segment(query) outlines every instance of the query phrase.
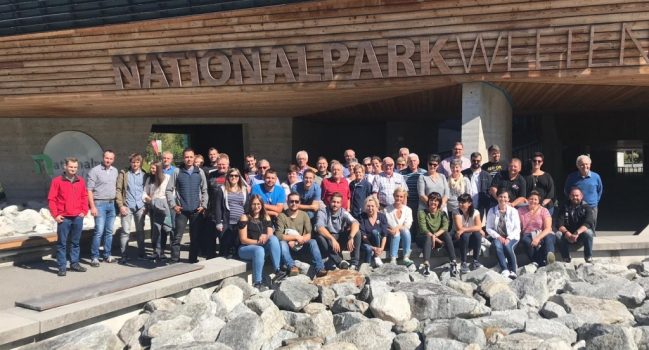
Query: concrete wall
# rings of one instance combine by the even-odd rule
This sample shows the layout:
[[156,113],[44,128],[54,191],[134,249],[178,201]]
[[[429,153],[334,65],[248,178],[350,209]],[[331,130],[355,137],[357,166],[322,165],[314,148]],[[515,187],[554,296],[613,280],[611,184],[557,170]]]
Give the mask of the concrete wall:
[[0,174],[0,182],[4,186],[9,202],[20,203],[29,200],[45,200],[50,180],[46,175],[36,175],[31,155],[41,154],[50,138],[62,131],[71,130],[81,131],[93,137],[102,147],[115,150],[117,167],[128,166],[127,156],[134,151],[144,152],[147,138],[153,124],[243,124],[244,153],[254,153],[261,157],[267,157],[272,164],[283,170],[293,157],[291,153],[292,137],[292,120],[288,118],[170,118],[95,118],[91,119],[79,118],[8,118],[1,121],[0,137],[3,141],[0,145],[0,156],[5,168]]

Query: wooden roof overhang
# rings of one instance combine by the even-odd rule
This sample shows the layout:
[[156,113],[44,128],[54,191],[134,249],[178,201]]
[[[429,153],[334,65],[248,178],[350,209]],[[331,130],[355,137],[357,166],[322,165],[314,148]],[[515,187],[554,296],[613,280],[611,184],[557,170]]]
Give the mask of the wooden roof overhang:
[[[625,98],[643,106],[638,96],[645,96],[649,85],[649,2],[628,0],[496,1],[492,0],[421,1],[397,0],[328,0],[117,25],[15,36],[0,37],[0,117],[291,117],[322,112],[475,81],[488,81],[519,92],[512,94],[517,109],[516,95],[523,96],[531,104],[538,100],[536,94],[543,94],[549,102],[570,99],[570,94],[580,90],[565,87],[577,85],[598,86],[600,95],[608,90],[618,95],[617,104],[624,104]],[[538,87],[544,84],[554,86],[553,91]],[[563,95],[546,97],[549,90]]]

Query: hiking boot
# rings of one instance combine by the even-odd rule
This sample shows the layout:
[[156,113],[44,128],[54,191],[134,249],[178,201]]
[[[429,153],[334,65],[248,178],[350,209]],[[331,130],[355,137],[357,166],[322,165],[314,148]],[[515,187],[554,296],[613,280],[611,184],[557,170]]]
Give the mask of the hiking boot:
[[553,264],[556,260],[555,254],[552,252],[548,252],[546,259],[547,264]]
[[328,273],[326,269],[322,269],[316,272],[316,277],[323,277],[327,275],[327,273]]
[[87,270],[86,268],[82,266],[78,263],[73,263],[75,264],[71,264],[70,269],[70,270],[78,272],[86,272]]
[[482,264],[477,260],[475,260],[472,262],[471,269],[474,270],[478,269],[482,267]]
[[289,277],[290,276],[296,276],[300,274],[300,271],[298,267],[296,266],[292,266],[290,269]]
[[469,272],[469,268],[467,263],[462,261],[460,269],[461,274],[465,274]]
[[100,265],[99,260],[97,258],[93,258],[90,263],[91,266],[94,267],[99,267]]
[[452,277],[456,277],[458,274],[457,265],[455,261],[451,261],[450,264],[449,270],[451,278]]
[[59,270],[57,274],[59,277],[63,277],[66,276],[66,270]]
[[348,269],[350,265],[347,261],[343,260],[342,260],[339,265],[339,268],[342,269]]
[[425,263],[424,265],[423,263],[423,269],[422,274],[425,276],[430,276],[430,270],[429,265]]

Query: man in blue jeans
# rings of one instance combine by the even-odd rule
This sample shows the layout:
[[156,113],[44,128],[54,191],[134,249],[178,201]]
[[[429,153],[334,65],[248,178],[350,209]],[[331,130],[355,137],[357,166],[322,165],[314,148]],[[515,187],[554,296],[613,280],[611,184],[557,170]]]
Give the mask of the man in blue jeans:
[[559,245],[564,262],[570,262],[571,260],[569,249],[572,244],[583,243],[584,247],[584,258],[587,263],[593,262],[592,253],[593,242],[594,230],[593,232],[594,220],[593,210],[587,203],[583,201],[583,192],[577,187],[573,187],[569,193],[569,202],[564,205],[559,212],[558,219],[559,231],[556,236],[560,236]]
[[52,216],[57,223],[57,236],[58,234],[57,250],[58,276],[65,276],[67,265],[66,253],[68,240],[71,242],[70,261],[70,269],[79,272],[84,272],[87,270],[79,264],[80,246],[79,244],[83,225],[83,219],[88,211],[88,200],[84,179],[76,175],[78,168],[78,162],[76,158],[65,158],[65,171],[63,175],[56,177],[52,180],[48,196],[49,209]]
[[293,255],[301,259],[310,255],[315,271],[317,277],[325,276],[327,272],[324,267],[320,251],[316,240],[311,237],[312,231],[312,227],[310,219],[306,213],[298,209],[300,202],[300,193],[293,192],[288,195],[288,208],[278,216],[276,235],[280,241],[282,253],[282,257],[292,276],[299,274],[299,270],[295,264],[293,259]]
[[88,198],[91,213],[95,218],[95,228],[91,246],[91,266],[95,267],[99,267],[100,254],[99,250],[102,238],[104,242],[103,261],[107,263],[115,262],[111,256],[111,252],[114,222],[116,217],[115,199],[116,197],[116,186],[118,174],[118,170],[113,165],[115,158],[115,153],[111,150],[105,150],[103,153],[103,159],[102,164],[96,166],[89,171],[87,184]]

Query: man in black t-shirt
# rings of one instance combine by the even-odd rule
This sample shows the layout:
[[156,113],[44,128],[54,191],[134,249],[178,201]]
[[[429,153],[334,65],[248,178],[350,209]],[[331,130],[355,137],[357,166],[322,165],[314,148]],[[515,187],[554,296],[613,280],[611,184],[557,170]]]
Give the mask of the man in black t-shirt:
[[508,170],[502,171],[496,174],[493,179],[491,184],[490,191],[493,203],[497,203],[497,196],[496,194],[499,188],[505,188],[509,194],[510,203],[514,208],[526,203],[527,189],[527,185],[525,179],[520,175],[521,165],[520,159],[516,158],[512,158],[509,165]]
[[504,170],[506,170],[504,164],[501,160],[500,146],[496,145],[491,145],[488,149],[489,162],[482,164],[482,170],[486,171],[492,178],[498,173]]

